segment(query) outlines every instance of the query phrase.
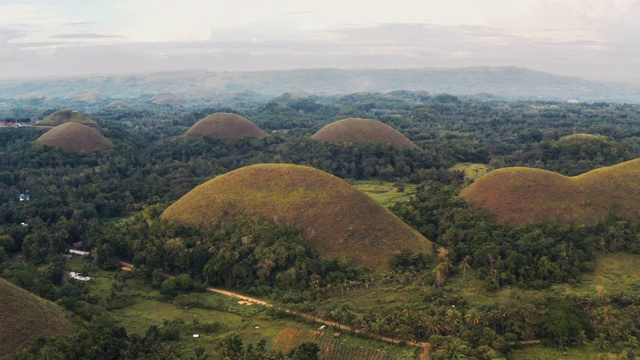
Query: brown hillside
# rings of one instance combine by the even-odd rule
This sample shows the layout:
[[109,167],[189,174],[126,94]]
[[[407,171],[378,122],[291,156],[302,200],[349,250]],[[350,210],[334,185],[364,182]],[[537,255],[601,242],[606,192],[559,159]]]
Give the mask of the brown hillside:
[[222,221],[240,215],[284,224],[300,226],[312,249],[324,258],[346,258],[353,262],[369,268],[379,273],[388,268],[388,256],[406,248],[416,252],[431,253],[431,243],[421,235],[366,195],[334,176],[319,170],[304,166],[277,164],[263,164],[245,167],[217,177],[197,187],[164,211],[161,217],[193,224],[206,224]]
[[87,93],[81,94],[77,94],[73,93],[66,96],[66,99],[73,100],[81,101],[82,102],[93,103],[104,100],[108,98],[108,96],[103,94],[96,91],[88,91]]
[[597,169],[575,177],[569,177],[545,170],[515,167],[495,170],[482,177],[462,192],[461,196],[476,206],[487,209],[503,221],[515,225],[540,222],[551,219],[565,223],[575,220],[593,223],[613,209],[618,210],[620,214],[631,218],[640,215],[640,209],[637,200],[640,196],[640,158],[616,165]]
[[99,150],[106,150],[113,146],[112,142],[103,136],[98,130],[82,124],[74,123],[66,123],[55,127],[39,137],[36,141],[37,144],[53,147],[59,147],[76,151],[84,151],[89,152]]
[[108,105],[107,104],[107,108],[130,108],[130,105],[127,103],[121,100],[117,100],[112,102]]
[[171,105],[175,106],[182,105],[186,104],[186,102],[181,96],[171,93],[159,93],[161,94],[157,94],[152,97],[152,101],[154,104],[163,105]]
[[55,112],[43,119],[37,122],[36,125],[43,126],[55,126],[60,125],[66,123],[78,123],[94,127],[99,127],[97,123],[93,120],[87,117],[81,113],[77,111],[68,109],[64,109]]
[[48,301],[38,297],[0,278],[0,360],[10,359],[15,357],[18,352],[37,340],[41,336],[60,336],[69,335],[74,328],[67,318],[63,309]]
[[356,118],[348,118],[327,125],[322,128],[312,136],[313,139],[325,142],[340,142],[363,143],[373,143],[390,144],[398,148],[405,149],[413,149],[418,148],[414,143],[399,132],[391,127],[376,120]]
[[232,141],[244,137],[262,137],[266,134],[255,124],[243,117],[235,114],[227,113],[215,113],[202,119],[195,124],[186,132],[185,137],[192,140],[201,139],[208,136],[222,139],[228,141]]

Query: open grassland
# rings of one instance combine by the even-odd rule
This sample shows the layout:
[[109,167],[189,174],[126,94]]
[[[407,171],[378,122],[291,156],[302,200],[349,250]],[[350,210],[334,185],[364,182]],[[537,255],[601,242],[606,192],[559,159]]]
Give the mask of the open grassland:
[[111,141],[103,136],[100,131],[82,124],[74,123],[65,123],[50,130],[38,138],[36,142],[38,145],[64,148],[69,150],[90,152],[110,149],[113,145]]
[[476,180],[489,172],[489,165],[478,163],[463,162],[465,163],[458,163],[452,167],[447,170],[456,171],[463,171],[465,180]]
[[615,354],[611,354],[612,357],[607,357],[607,353],[597,349],[592,343],[579,348],[571,347],[565,350],[559,350],[554,347],[545,347],[541,345],[530,346],[526,346],[521,349],[513,351],[511,355],[513,360],[585,360],[608,359],[619,359]]
[[[320,355],[320,359],[327,360],[347,360],[356,359],[379,360],[392,360],[397,358],[397,353],[402,350],[388,345],[382,345],[377,348],[371,347],[369,342],[365,341],[361,343],[358,339],[335,338],[327,331],[313,329],[293,327],[286,327],[279,332],[275,340],[274,348],[285,353],[289,352],[294,348],[306,342],[313,342],[318,344],[321,350]],[[406,358],[412,358],[416,349],[406,349]]]
[[403,189],[401,192],[394,183],[388,182],[369,180],[363,180],[361,181],[356,181],[350,182],[351,185],[369,196],[381,205],[389,208],[398,203],[408,201],[412,195],[416,194],[417,184],[402,184]]
[[93,120],[87,117],[78,111],[65,109],[57,111],[41,120],[36,123],[36,125],[43,126],[57,126],[66,123],[77,123],[86,125],[94,127],[98,127],[98,124]]
[[241,116],[229,113],[215,113],[204,118],[199,121],[188,130],[185,134],[186,139],[201,139],[207,136],[222,139],[226,141],[232,141],[244,137],[263,137],[266,133],[252,122]]
[[[143,336],[149,327],[154,325],[160,327],[167,322],[176,323],[180,330],[179,344],[185,346],[202,346],[206,349],[211,348],[215,340],[230,334],[238,334],[246,344],[266,340],[267,349],[278,349],[286,352],[306,341],[317,343],[321,349],[321,359],[331,360],[356,359],[378,359],[382,360],[403,359],[413,359],[417,349],[413,347],[402,347],[345,333],[335,340],[332,334],[337,330],[330,327],[321,328],[316,324],[301,323],[291,318],[281,318],[271,315],[269,309],[256,305],[243,305],[236,299],[212,292],[183,294],[171,299],[164,298],[154,289],[138,280],[127,280],[127,288],[133,301],[127,306],[110,312],[114,319],[129,332]],[[92,294],[103,299],[115,280],[115,272],[99,271],[89,285]],[[74,259],[69,269],[77,269],[83,266],[83,259]],[[199,338],[193,338],[193,334],[199,334]]]
[[415,252],[431,253],[431,243],[416,231],[369,197],[336,177],[316,169],[303,166],[275,164],[266,164],[246,167],[217,177],[194,189],[164,211],[161,217],[192,224],[208,224],[239,215],[301,227],[313,250],[324,258],[344,258],[380,273],[388,269],[388,256],[403,249],[410,249]]
[[612,166],[596,169],[581,175],[570,177],[544,170],[518,167],[498,169],[483,176],[462,192],[461,196],[469,201],[475,206],[486,209],[497,216],[501,220],[514,225],[540,222],[552,219],[565,223],[575,221],[591,224],[611,211],[616,210],[622,215],[633,219],[640,214],[637,200],[640,196],[640,158]]
[[6,359],[13,358],[16,352],[33,342],[41,336],[63,336],[72,334],[73,327],[67,318],[67,314],[63,309],[48,301],[38,297],[0,278],[0,359]]
[[387,125],[376,120],[356,118],[348,118],[327,125],[322,128],[312,136],[313,139],[325,142],[340,142],[363,143],[373,143],[390,144],[398,148],[405,149],[416,149],[417,147],[414,143],[398,131]]
[[602,254],[597,257],[593,273],[588,273],[583,275],[579,284],[573,286],[567,285],[557,285],[557,288],[567,292],[589,293],[593,294],[599,291],[611,292],[640,292],[640,255],[621,253],[614,253],[612,254]]

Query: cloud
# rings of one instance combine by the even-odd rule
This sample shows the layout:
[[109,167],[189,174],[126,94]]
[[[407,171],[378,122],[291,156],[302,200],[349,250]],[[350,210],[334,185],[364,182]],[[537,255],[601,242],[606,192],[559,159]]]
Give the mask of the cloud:
[[123,36],[117,35],[108,35],[93,33],[75,33],[71,34],[60,34],[52,36],[50,37],[53,38],[63,38],[84,39],[89,39],[110,38],[120,38]]
[[77,22],[71,22],[64,24],[66,25],[73,26],[77,26],[92,25],[97,24],[96,22],[92,21],[81,21]]

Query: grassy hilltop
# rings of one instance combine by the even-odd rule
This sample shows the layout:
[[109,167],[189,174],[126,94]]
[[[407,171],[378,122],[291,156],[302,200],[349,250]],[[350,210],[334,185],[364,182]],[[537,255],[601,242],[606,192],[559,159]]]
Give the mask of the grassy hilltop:
[[401,133],[391,127],[376,120],[356,118],[348,118],[327,125],[322,128],[311,137],[317,141],[330,142],[375,143],[389,144],[402,149],[414,149],[418,147],[415,144]]
[[41,120],[36,123],[36,125],[41,126],[57,126],[66,123],[77,123],[82,124],[93,127],[99,127],[97,123],[93,120],[87,117],[81,113],[77,111],[66,109],[57,111]]
[[105,150],[111,148],[113,145],[111,141],[103,136],[98,130],[79,123],[65,123],[50,130],[41,136],[36,141],[37,144],[53,147],[59,147],[76,151],[84,151],[89,152],[99,150]]
[[244,137],[261,137],[265,135],[265,132],[252,122],[241,116],[229,113],[215,113],[202,119],[195,124],[185,133],[185,137],[192,140],[201,139],[208,136],[222,139],[226,141],[232,141]]
[[34,295],[0,278],[0,360],[9,359],[14,357],[18,351],[42,336],[69,335],[73,327],[66,317],[64,310],[50,302]]
[[539,222],[551,219],[555,219],[562,222],[569,222],[576,219],[589,223],[593,223],[611,210],[618,210],[623,216],[638,217],[639,211],[637,200],[640,195],[640,158],[612,166],[600,168],[575,177],[569,177],[545,170],[518,167],[498,169],[482,177],[462,192],[461,196],[476,206],[486,209],[495,214],[501,220],[514,225]]
[[344,258],[379,272],[388,269],[387,256],[406,248],[426,254],[431,251],[431,243],[416,231],[366,195],[334,176],[310,167],[278,164],[264,164],[245,167],[217,177],[197,187],[164,211],[161,217],[193,224],[206,224],[242,215],[274,222],[299,226],[303,229],[303,235],[310,240],[310,247],[324,258]]

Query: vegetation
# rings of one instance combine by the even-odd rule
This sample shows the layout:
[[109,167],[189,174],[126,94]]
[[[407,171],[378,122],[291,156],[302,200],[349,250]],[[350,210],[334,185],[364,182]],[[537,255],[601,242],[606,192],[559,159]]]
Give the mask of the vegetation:
[[36,296],[1,278],[0,279],[0,316],[2,324],[0,328],[0,359],[11,359],[23,349],[31,345],[41,336],[65,336],[70,335],[74,328],[63,309],[50,302]]
[[69,122],[55,127],[38,138],[35,142],[39,145],[51,147],[58,147],[70,150],[90,152],[110,149],[113,145],[111,141],[103,136],[98,130],[79,123]]
[[388,268],[387,257],[404,249],[426,254],[431,252],[430,242],[373,200],[337,178],[316,169],[301,166],[270,164],[246,167],[215,178],[196,188],[165,210],[162,217],[187,223],[204,225],[231,220],[239,215],[300,227],[305,238],[309,239],[309,246],[324,259],[346,259],[380,273]]
[[468,163],[459,163],[447,169],[453,171],[462,171],[464,174],[464,179],[467,180],[474,180],[474,181],[483,176],[490,171],[490,167],[486,164]]
[[75,110],[63,109],[64,110],[59,110],[49,115],[36,123],[36,125],[43,126],[56,126],[61,125],[67,123],[75,123],[82,124],[93,127],[98,127],[97,123],[80,112]]
[[415,149],[418,147],[406,137],[396,130],[389,126],[379,121],[369,119],[353,118],[347,118],[327,125],[314,134],[311,138],[319,141],[328,142],[372,143],[389,144],[401,149]]
[[349,182],[352,186],[368,195],[378,203],[388,208],[398,203],[407,201],[415,194],[417,186],[416,184],[404,183],[396,183],[377,181],[370,181],[363,180],[359,181],[355,181]]
[[562,223],[574,222],[592,224],[612,211],[633,220],[639,215],[637,205],[634,199],[640,196],[640,189],[638,182],[640,175],[640,160],[633,160],[621,164],[597,169],[575,177],[569,177],[543,170],[524,168],[505,168],[494,171],[479,179],[460,195],[476,206],[486,209],[507,223],[517,225],[554,219]]
[[261,137],[266,134],[257,126],[245,118],[236,114],[224,113],[215,113],[204,118],[199,121],[185,133],[185,137],[192,140],[197,139],[201,139],[208,136],[222,139],[226,141],[232,141],[244,137]]
[[[114,146],[109,152],[80,152],[32,145],[42,133],[31,127],[0,127],[0,277],[72,312],[78,329],[71,338],[41,338],[21,356],[30,359],[53,358],[283,358],[316,354],[321,358],[416,359],[421,348],[365,339],[365,334],[348,334],[347,326],[402,342],[429,342],[431,359],[470,358],[636,358],[640,333],[637,264],[640,221],[615,207],[592,221],[546,221],[516,225],[497,220],[497,216],[459,197],[477,172],[516,166],[556,172],[553,178],[596,184],[596,189],[606,189],[613,173],[623,186],[608,191],[609,197],[633,193],[634,166],[608,167],[637,158],[640,153],[640,106],[631,104],[531,102],[510,102],[409,91],[325,96],[292,93],[265,100],[255,93],[209,94],[199,100],[168,96],[185,105],[154,104],[153,95],[127,98],[128,107],[108,107],[113,98],[87,103],[77,99],[54,98],[56,105],[79,109],[106,126],[103,130]],[[250,169],[242,187],[220,182],[216,194],[224,199],[236,193],[240,205],[269,197],[254,190],[264,176],[251,164],[278,163],[311,166],[346,181],[309,168],[295,176],[296,165],[281,165],[281,176],[268,189],[284,200],[318,200],[300,212],[323,211],[323,219],[363,218],[378,206],[346,184],[358,186],[435,244],[433,254],[398,248],[383,257],[365,247],[360,252],[377,260],[385,269],[376,274],[345,259],[331,260],[320,256],[305,227],[291,221],[275,222],[273,214],[219,217],[201,225],[160,219],[161,211],[200,184]],[[409,136],[421,149],[400,149],[388,144],[319,142],[308,137],[322,127],[341,118],[376,118]],[[188,141],[182,135],[199,119],[216,112],[237,113],[253,120],[270,134],[227,142],[214,137]],[[29,123],[53,113],[52,99],[30,96],[19,99],[3,99],[0,110],[1,121]],[[203,291],[209,285],[269,300],[275,307],[264,308]],[[337,327],[299,324],[309,319],[282,312],[282,308],[339,323]],[[308,181],[321,187],[309,193],[292,190],[284,173],[299,185]],[[64,271],[78,271],[95,277],[89,284],[65,278]],[[90,252],[86,258],[66,260],[65,250],[75,247]],[[342,225],[330,245],[349,234],[349,226]],[[289,341],[286,352],[273,348],[282,330],[281,342]],[[120,259],[135,264],[133,271],[120,271]],[[20,193],[30,190],[31,200],[20,202]],[[575,134],[601,134],[596,138]]]

